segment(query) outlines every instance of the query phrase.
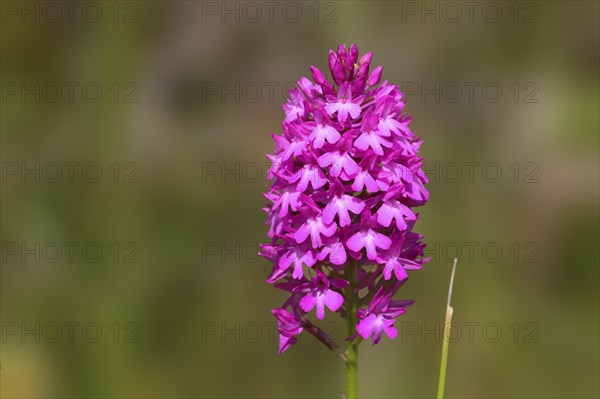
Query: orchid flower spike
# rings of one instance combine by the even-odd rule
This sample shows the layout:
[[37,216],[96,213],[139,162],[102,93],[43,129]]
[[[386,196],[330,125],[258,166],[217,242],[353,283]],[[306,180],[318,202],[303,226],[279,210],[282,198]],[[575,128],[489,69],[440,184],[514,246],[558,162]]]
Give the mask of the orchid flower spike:
[[411,119],[403,112],[406,102],[398,86],[382,79],[383,66],[371,67],[373,53],[359,54],[358,47],[354,44],[348,48],[344,44],[330,51],[328,59],[329,75],[310,65],[311,80],[303,76],[289,92],[289,100],[282,106],[285,113],[280,134],[274,135],[274,152],[266,156],[273,162],[269,170],[270,186],[265,194],[269,242],[261,245],[260,255],[272,262],[273,268],[267,282],[290,294],[284,304],[271,311],[278,320],[279,353],[286,351],[304,331],[314,335],[331,350],[333,339],[309,319],[322,320],[336,313],[352,321],[353,329],[348,338],[362,337],[376,344],[385,336],[393,339],[399,334],[394,324],[412,302],[393,300],[394,296],[413,271],[419,270],[426,261],[422,236],[412,231],[419,217],[413,208],[427,204],[430,195],[425,187],[427,181],[419,151],[422,143],[410,127]]

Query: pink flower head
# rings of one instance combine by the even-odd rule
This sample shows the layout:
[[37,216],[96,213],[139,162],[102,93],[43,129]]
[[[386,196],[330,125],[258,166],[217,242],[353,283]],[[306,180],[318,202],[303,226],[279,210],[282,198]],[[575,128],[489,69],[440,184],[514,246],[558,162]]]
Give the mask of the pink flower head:
[[422,236],[412,231],[419,218],[413,208],[426,204],[429,198],[420,150],[423,141],[414,135],[410,117],[405,112],[406,101],[398,86],[382,80],[383,67],[370,68],[374,53],[360,54],[355,44],[348,48],[343,45],[329,52],[327,74],[317,67],[310,66],[311,80],[303,76],[289,92],[289,99],[283,106],[285,116],[280,134],[274,135],[274,152],[267,156],[272,163],[267,176],[273,181],[265,194],[269,243],[261,245],[260,255],[272,262],[273,269],[267,281],[290,294],[282,307],[273,311],[279,323],[280,352],[285,351],[302,332],[308,332],[331,348],[333,339],[311,322],[310,317],[321,320],[335,312],[346,318],[351,308],[349,298],[358,306],[356,330],[358,335],[378,343],[384,334],[393,339],[397,334],[395,319],[405,312],[410,301],[391,300],[412,271],[420,269],[426,261]]

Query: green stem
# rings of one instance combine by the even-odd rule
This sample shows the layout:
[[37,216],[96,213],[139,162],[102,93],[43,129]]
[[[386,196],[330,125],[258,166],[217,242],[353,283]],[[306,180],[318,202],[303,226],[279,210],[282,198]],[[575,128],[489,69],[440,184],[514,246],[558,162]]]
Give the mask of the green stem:
[[446,316],[446,322],[444,330],[444,335],[442,352],[441,361],[440,372],[438,384],[437,399],[443,399],[444,397],[445,386],[447,363],[448,357],[449,341],[444,337],[449,337],[450,331],[451,311],[450,314],[450,319]]
[[446,374],[448,357],[449,343],[449,339],[451,331],[451,325],[453,310],[451,303],[454,279],[458,259],[454,259],[449,288],[446,311],[445,324],[444,331],[442,352],[438,385],[437,399],[443,399],[444,397]]
[[[357,374],[358,370],[358,340],[354,339],[348,342],[346,353],[346,399],[354,399],[358,398],[358,378]],[[349,304],[347,311],[347,319],[348,335],[352,336],[356,331],[358,300],[358,295],[355,291],[357,273],[355,263],[349,261],[347,271],[348,279],[350,283],[346,291]]]

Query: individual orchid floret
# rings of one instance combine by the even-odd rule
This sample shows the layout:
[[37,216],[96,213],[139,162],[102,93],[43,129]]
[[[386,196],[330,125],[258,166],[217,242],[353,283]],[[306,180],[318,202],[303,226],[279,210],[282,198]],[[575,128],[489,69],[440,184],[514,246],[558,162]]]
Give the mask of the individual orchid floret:
[[371,216],[368,212],[363,214],[363,220],[359,231],[358,231],[347,240],[346,244],[349,249],[355,252],[359,252],[364,248],[367,254],[367,258],[371,260],[376,260],[378,256],[378,249],[382,249],[385,250],[391,248],[392,241],[389,237],[381,233],[376,230],[376,225],[373,221]]
[[338,311],[341,307],[344,301],[343,296],[339,293],[331,289],[330,286],[340,289],[346,287],[349,283],[345,280],[339,279],[330,281],[322,272],[318,271],[316,275],[311,282],[304,285],[303,290],[307,292],[300,302],[300,307],[307,313],[316,307],[316,315],[319,320],[325,319],[325,307],[334,312]]
[[284,110],[286,114],[285,122],[292,122],[303,116],[306,112],[305,107],[305,103],[306,101],[302,94],[300,90],[296,89],[291,89],[289,92],[290,99],[288,103],[284,104]]
[[411,259],[411,254],[403,250],[406,248],[411,249],[411,243],[405,243],[404,236],[400,233],[395,233],[392,237],[392,246],[388,251],[377,259],[378,263],[384,264],[383,275],[384,280],[390,280],[393,272],[398,281],[403,281],[408,278],[407,270],[418,270],[422,268],[422,262],[417,262]]
[[315,111],[314,113],[315,125],[309,137],[313,142],[313,147],[316,149],[322,148],[326,141],[328,144],[335,144],[340,140],[341,136],[339,132],[332,124],[328,116],[321,112]]
[[327,184],[325,175],[322,170],[315,165],[304,165],[301,169],[290,178],[289,181],[291,183],[298,181],[296,188],[297,192],[302,192],[306,191],[310,184],[313,190],[320,188]]
[[393,143],[385,138],[385,134],[378,130],[379,117],[376,114],[370,113],[365,115],[363,119],[361,129],[362,133],[360,135],[354,142],[354,147],[361,150],[366,151],[370,148],[377,155],[384,156],[384,151],[383,147],[391,148]]
[[349,116],[354,119],[360,115],[361,111],[361,104],[364,98],[365,97],[361,95],[354,98],[353,99],[351,86],[347,83],[343,83],[339,88],[338,92],[336,97],[332,96],[328,96],[327,100],[328,102],[325,109],[330,116],[337,112],[337,120],[342,123],[346,122]]
[[323,261],[328,259],[330,264],[336,266],[342,265],[346,263],[347,259],[347,255],[345,247],[342,240],[335,239],[335,240],[325,244],[321,249],[317,256],[318,261]]
[[385,294],[382,286],[377,293],[366,311],[362,309],[359,310],[359,321],[356,329],[358,334],[365,340],[373,337],[373,345],[378,344],[384,331],[389,338],[394,339],[398,333],[394,325],[396,318],[406,312],[406,307],[414,302],[409,300],[405,301],[391,301],[391,294]]
[[341,153],[336,151],[325,153],[318,158],[318,165],[326,169],[332,177],[338,177],[343,174],[346,176],[355,176],[360,170],[358,165],[348,152]]
[[416,216],[412,210],[407,206],[401,203],[399,200],[391,200],[385,201],[376,213],[378,224],[388,228],[394,219],[399,232],[405,230],[407,226],[407,221],[416,221]]
[[310,236],[313,249],[314,248],[318,248],[322,246],[322,241],[321,236],[330,237],[334,235],[337,230],[335,224],[330,221],[329,223],[324,222],[322,216],[314,216],[316,217],[307,219],[303,225],[299,227],[295,234],[295,241],[299,244],[305,241]]
[[295,190],[287,189],[280,193],[276,192],[271,192],[265,195],[265,196],[273,202],[273,210],[279,209],[278,217],[283,217],[287,216],[289,211],[297,211],[300,207],[302,203],[301,198],[302,193]]
[[286,270],[293,265],[292,277],[295,279],[301,279],[304,275],[304,271],[303,266],[310,267],[316,263],[315,254],[307,245],[302,246],[296,245],[290,245],[283,255],[279,258],[279,262],[278,264],[280,269]]
[[278,320],[278,331],[280,335],[279,344],[279,353],[283,353],[293,344],[298,340],[295,337],[303,331],[302,322],[298,318],[288,311],[280,308],[275,308],[272,312]]
[[350,225],[351,221],[350,212],[357,215],[361,214],[365,207],[364,201],[357,197],[345,194],[344,195],[343,185],[339,184],[334,187],[334,194],[329,202],[323,211],[323,221],[326,223],[331,223],[337,215],[339,222],[339,226],[342,227]]

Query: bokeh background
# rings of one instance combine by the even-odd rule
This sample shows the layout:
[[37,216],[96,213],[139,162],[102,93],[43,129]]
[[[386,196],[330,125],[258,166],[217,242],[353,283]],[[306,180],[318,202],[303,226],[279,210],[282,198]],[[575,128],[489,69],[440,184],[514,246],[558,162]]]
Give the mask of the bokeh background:
[[[599,113],[599,4],[593,1],[495,2],[382,2],[372,1],[272,3],[220,2],[74,2],[72,15],[66,3],[2,2],[1,41],[1,239],[1,397],[6,398],[148,398],[201,397],[311,398],[342,397],[344,364],[338,355],[308,337],[279,357],[270,309],[282,303],[285,295],[264,282],[271,265],[255,256],[257,244],[267,239],[262,193],[267,182],[265,158],[280,127],[286,85],[309,73],[309,64],[326,70],[328,49],[355,41],[362,51],[375,51],[374,65],[384,65],[384,78],[405,87],[413,127],[425,140],[422,150],[430,179],[431,202],[422,209],[417,231],[425,235],[433,260],[421,271],[413,273],[401,293],[417,302],[399,322],[400,338],[374,346],[360,346],[360,394],[366,398],[429,398],[435,395],[441,347],[440,335],[452,258],[459,257],[453,302],[460,334],[450,346],[447,398],[593,398],[599,396]],[[343,344],[343,323],[329,316],[324,326]],[[97,86],[103,95],[93,103]],[[72,100],[66,85],[74,86]]]

